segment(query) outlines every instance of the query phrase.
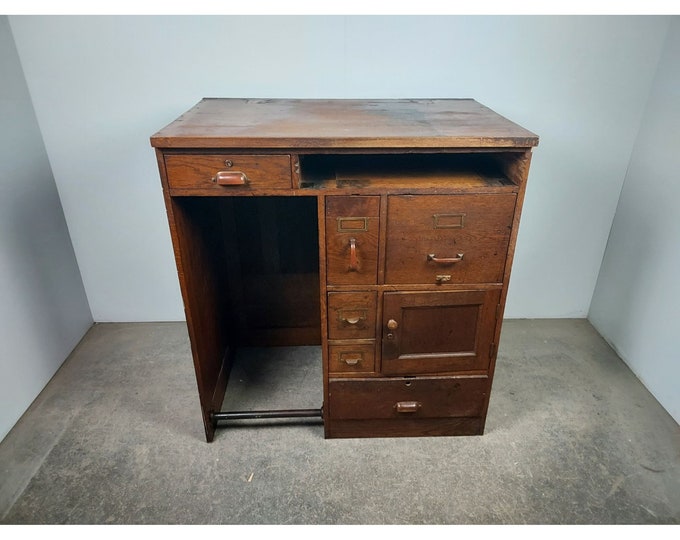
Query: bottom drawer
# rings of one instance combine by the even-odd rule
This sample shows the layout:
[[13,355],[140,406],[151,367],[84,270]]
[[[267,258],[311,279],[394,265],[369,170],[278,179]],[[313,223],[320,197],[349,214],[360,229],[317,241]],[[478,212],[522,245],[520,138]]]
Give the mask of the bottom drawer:
[[489,379],[485,376],[468,376],[466,377],[435,377],[372,379],[333,379],[329,381],[329,415],[331,419],[344,419],[431,418],[458,417],[476,417],[482,414],[488,393]]

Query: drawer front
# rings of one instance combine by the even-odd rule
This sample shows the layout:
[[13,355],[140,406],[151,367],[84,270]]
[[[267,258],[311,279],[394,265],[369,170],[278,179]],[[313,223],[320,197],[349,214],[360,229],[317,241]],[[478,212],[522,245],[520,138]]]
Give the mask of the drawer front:
[[376,321],[376,292],[352,292],[348,293],[330,292],[328,296],[328,334],[330,339],[371,339],[375,337]]
[[336,374],[365,373],[374,372],[375,356],[374,350],[375,348],[375,343],[362,343],[355,344],[331,345],[329,349],[329,372]]
[[202,155],[190,154],[172,154],[164,156],[169,187],[173,189],[192,189],[213,190],[227,194],[234,191],[249,191],[253,189],[288,189],[292,188],[291,161],[289,155],[243,155],[221,154]]
[[438,196],[431,195],[415,196],[392,196],[388,198],[388,210],[385,283],[418,283],[429,284],[456,283],[498,283],[502,282],[515,205],[516,195],[512,193]]
[[346,285],[377,284],[379,218],[380,196],[328,196],[326,202],[327,279],[329,284]]
[[489,389],[488,378],[484,376],[478,377],[442,377],[403,379],[337,379],[329,381],[329,413],[331,418],[340,419],[424,418],[461,417],[473,417],[481,415]]

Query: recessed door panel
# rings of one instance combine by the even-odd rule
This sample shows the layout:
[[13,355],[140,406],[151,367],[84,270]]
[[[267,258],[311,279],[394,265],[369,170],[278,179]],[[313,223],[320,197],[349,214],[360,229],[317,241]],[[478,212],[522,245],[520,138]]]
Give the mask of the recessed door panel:
[[478,370],[487,370],[491,359],[496,312],[500,294],[499,290],[473,291],[419,292],[387,292],[384,296],[381,372],[385,374],[414,374]]

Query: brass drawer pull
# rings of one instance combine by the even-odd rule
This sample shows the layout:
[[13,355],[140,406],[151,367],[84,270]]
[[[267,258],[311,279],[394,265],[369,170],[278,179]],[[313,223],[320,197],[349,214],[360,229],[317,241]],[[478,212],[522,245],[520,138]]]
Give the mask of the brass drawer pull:
[[422,407],[422,403],[417,401],[403,401],[395,403],[395,408],[397,413],[406,413],[410,414],[415,413]]
[[362,358],[361,356],[353,356],[351,357],[341,357],[341,360],[346,364],[350,366],[355,366],[361,362]]
[[452,264],[463,261],[464,253],[457,253],[457,257],[445,258],[439,258],[434,254],[427,254],[427,261],[431,261],[438,264]]
[[355,326],[362,324],[366,321],[367,317],[367,310],[363,309],[359,309],[357,310],[339,310],[338,317],[341,324],[345,324]]
[[237,186],[246,185],[249,181],[247,176],[245,173],[236,171],[220,171],[213,177],[212,181],[218,185],[227,186]]

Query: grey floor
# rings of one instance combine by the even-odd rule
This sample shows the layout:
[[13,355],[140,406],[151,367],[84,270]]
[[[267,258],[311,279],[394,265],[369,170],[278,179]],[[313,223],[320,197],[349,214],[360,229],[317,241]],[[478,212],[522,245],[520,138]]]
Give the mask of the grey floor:
[[[0,523],[361,524],[457,524],[680,523],[680,428],[584,319],[505,322],[485,436],[475,437],[324,440],[320,424],[259,427],[246,425],[220,431],[211,445],[204,441],[186,331],[183,323],[95,325],[40,396],[0,446]],[[320,407],[321,375],[317,348],[249,351],[232,375],[228,407]]]

